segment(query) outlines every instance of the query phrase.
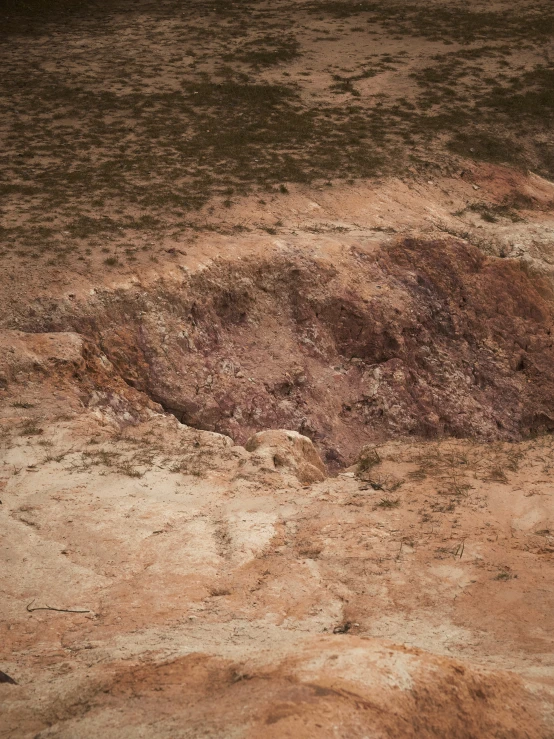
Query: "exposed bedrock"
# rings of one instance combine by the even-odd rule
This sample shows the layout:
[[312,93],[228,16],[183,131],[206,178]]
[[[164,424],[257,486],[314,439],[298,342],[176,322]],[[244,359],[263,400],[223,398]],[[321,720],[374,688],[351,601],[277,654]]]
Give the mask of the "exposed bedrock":
[[28,330],[76,330],[98,345],[128,384],[144,392],[189,426],[226,433],[241,444],[261,429],[290,428],[313,439],[332,468],[350,461],[363,444],[405,434],[427,438],[445,435],[511,439],[554,428],[554,362],[551,289],[515,260],[490,258],[465,242],[404,240],[390,246],[352,248],[339,263],[309,260],[298,254],[265,260],[221,261],[178,282],[160,281],[152,288],[135,287],[98,293],[82,306],[61,305],[48,317],[39,310]]

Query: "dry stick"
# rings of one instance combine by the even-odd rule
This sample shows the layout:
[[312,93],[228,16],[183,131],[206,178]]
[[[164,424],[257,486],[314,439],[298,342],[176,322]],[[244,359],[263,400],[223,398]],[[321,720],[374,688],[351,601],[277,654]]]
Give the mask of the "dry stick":
[[57,608],[48,606],[31,608],[29,607],[36,601],[34,600],[25,607],[28,612],[32,612],[41,610],[45,610],[61,612],[76,613],[90,613],[90,610],[80,610]]

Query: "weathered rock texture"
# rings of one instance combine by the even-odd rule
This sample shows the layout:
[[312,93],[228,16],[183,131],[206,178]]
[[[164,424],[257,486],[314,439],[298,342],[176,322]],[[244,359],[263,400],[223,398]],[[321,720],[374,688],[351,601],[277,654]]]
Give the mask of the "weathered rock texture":
[[246,450],[252,453],[249,460],[249,464],[245,464],[240,474],[244,476],[261,471],[278,472],[292,474],[302,483],[322,482],[325,478],[325,467],[311,440],[294,431],[280,430],[259,432],[249,439],[245,446]]
[[454,239],[428,241],[405,239],[388,246],[352,247],[338,265],[295,257],[236,263],[219,262],[181,282],[160,282],[147,291],[138,287],[99,293],[85,303],[72,306],[72,314],[35,315],[28,326],[50,330],[76,330],[98,346],[129,385],[144,392],[187,425],[226,434],[242,444],[254,433],[266,428],[289,428],[312,438],[332,467],[350,462],[363,443],[408,434],[416,437],[473,436],[488,439],[518,439],[554,427],[554,362],[551,289],[543,278],[529,274],[520,261],[485,256],[476,248]]
[[226,0],[9,0],[0,11],[0,630],[0,739],[554,739],[554,454],[553,313],[554,156],[551,55],[553,0],[494,1]]

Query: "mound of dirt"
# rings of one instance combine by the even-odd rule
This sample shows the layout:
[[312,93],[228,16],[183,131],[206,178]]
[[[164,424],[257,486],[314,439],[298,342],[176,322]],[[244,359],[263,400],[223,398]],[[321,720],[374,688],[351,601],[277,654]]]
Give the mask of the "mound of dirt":
[[113,677],[102,680],[96,689],[81,695],[81,714],[40,732],[40,737],[68,738],[79,735],[136,736],[150,731],[154,715],[156,737],[237,736],[246,739],[294,737],[298,739],[349,737],[431,739],[492,736],[514,739],[543,739],[545,735],[532,700],[516,678],[503,674],[473,670],[459,662],[427,655],[423,652],[376,640],[350,639],[348,645],[337,645],[336,638],[316,638],[293,655],[277,662],[239,663],[198,653],[154,665],[112,665]]
[[293,475],[301,482],[306,484],[323,481],[326,475],[325,467],[310,439],[293,431],[278,430],[259,432],[249,439],[245,446],[246,450],[253,453],[250,458],[248,466],[243,467],[240,474],[246,477],[259,471],[265,471],[274,472],[278,470]]

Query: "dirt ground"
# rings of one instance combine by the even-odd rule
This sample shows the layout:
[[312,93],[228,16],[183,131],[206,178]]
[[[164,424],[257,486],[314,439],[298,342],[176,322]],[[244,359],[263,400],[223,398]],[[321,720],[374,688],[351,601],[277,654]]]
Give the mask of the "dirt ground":
[[2,684],[3,736],[259,736],[476,736],[551,736],[553,693],[552,613],[554,532],[551,480],[554,453],[550,434],[519,443],[465,441],[393,441],[365,448],[357,465],[320,482],[300,474],[306,450],[295,452],[286,431],[245,449],[224,436],[185,427],[122,382],[105,357],[92,354],[77,334],[26,334],[2,333],[3,369],[11,377],[2,399],[3,464],[2,469],[2,669],[19,684]]
[[353,738],[554,738],[553,557],[554,275],[553,9],[548,2],[232,2],[52,2],[3,2],[0,89],[0,737],[18,737]]

